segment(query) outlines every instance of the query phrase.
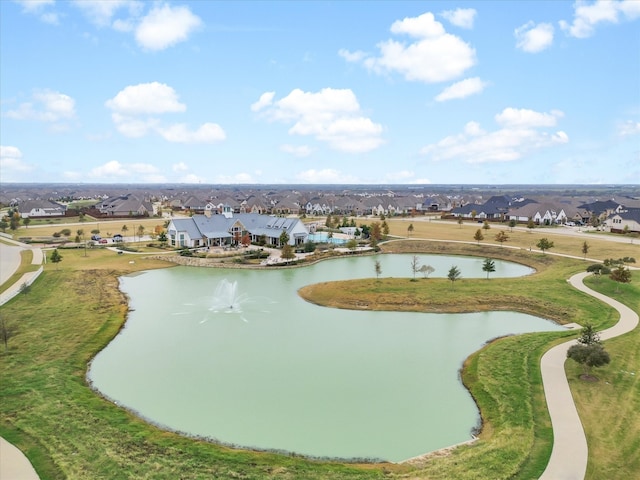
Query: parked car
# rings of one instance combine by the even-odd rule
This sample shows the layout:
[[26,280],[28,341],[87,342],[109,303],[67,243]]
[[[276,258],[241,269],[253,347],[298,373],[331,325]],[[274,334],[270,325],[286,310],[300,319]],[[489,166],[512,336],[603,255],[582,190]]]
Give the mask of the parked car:
[[98,235],[92,235],[91,238],[91,240],[96,241],[100,241],[101,239],[102,238]]
[[99,242],[101,244],[107,244],[108,242],[108,240],[106,239],[100,239]]
[[113,237],[113,241],[116,242],[122,242],[123,240],[123,236],[120,234],[115,234]]

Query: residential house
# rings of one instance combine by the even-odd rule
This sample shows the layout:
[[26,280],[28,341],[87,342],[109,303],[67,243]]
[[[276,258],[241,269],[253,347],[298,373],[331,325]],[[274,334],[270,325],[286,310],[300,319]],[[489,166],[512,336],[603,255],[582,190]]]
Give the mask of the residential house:
[[552,203],[527,203],[523,206],[510,210],[505,217],[511,220],[515,220],[518,222],[527,222],[530,218],[536,225],[542,225],[561,224],[567,222],[567,216],[562,206]]
[[18,210],[22,218],[34,218],[51,217],[64,216],[66,212],[66,206],[60,204],[49,200],[28,200],[17,205]]
[[154,214],[153,206],[150,201],[143,199],[131,194],[125,194],[125,195],[110,197],[101,201],[94,206],[102,215],[109,216],[148,216]]
[[625,210],[610,216],[605,220],[604,225],[613,233],[640,233],[640,208],[629,208]]

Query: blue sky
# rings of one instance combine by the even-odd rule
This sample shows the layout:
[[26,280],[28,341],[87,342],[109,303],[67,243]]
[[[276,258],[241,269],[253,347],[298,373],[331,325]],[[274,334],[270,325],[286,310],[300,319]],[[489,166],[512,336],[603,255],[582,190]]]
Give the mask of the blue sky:
[[121,183],[304,184],[333,183],[378,184],[640,183],[640,0],[599,1],[333,2],[204,1],[184,2],[5,0],[0,2],[0,178],[2,182]]

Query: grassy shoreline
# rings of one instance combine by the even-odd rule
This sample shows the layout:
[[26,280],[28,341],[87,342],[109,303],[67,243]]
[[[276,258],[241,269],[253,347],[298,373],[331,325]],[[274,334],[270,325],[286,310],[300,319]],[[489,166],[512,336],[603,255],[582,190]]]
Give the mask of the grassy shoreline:
[[[26,451],[42,478],[370,478],[393,477],[430,478],[533,478],[543,470],[551,449],[551,433],[539,376],[539,357],[554,342],[572,333],[523,335],[496,340],[468,358],[462,377],[479,404],[485,422],[480,441],[412,465],[345,465],[333,462],[316,462],[296,457],[231,449],[171,434],[148,424],[95,394],[85,382],[87,362],[115,336],[126,320],[128,306],[118,287],[117,276],[136,270],[165,267],[167,263],[136,257],[135,264],[107,252],[91,252],[90,259],[70,250],[59,265],[50,265],[29,292],[1,307],[0,314],[17,326],[16,335],[9,340],[9,350],[0,352],[0,382],[3,386],[0,396],[0,433]],[[539,301],[540,292],[556,296],[572,291],[565,281],[569,274],[584,269],[584,263],[570,259],[552,260],[547,256],[494,247],[433,244],[429,247],[411,241],[406,250],[434,248],[434,252],[497,257],[500,250],[512,261],[528,260],[538,272],[518,287],[530,296],[518,296],[520,305],[528,299]],[[405,288],[428,284],[435,300],[453,292],[458,302],[479,300],[490,289],[513,288],[513,281],[501,286],[496,279],[457,282],[453,290],[445,281],[410,282],[407,277]],[[578,293],[560,316],[567,321],[591,319],[600,329],[616,321],[616,315],[608,308]],[[603,453],[590,462],[589,475],[600,474],[607,456]],[[637,303],[631,307],[638,310],[638,281],[621,292]],[[618,469],[638,464],[626,457],[637,451],[628,448]],[[634,366],[640,359],[623,353],[634,346],[622,342],[622,354]],[[598,423],[598,418],[586,411],[585,430]],[[633,424],[633,410],[625,408],[626,420]],[[596,287],[609,288],[615,296],[607,278]],[[637,385],[626,384],[627,394],[636,392]],[[554,300],[547,302],[549,316],[553,313]],[[601,369],[606,374],[615,367]]]

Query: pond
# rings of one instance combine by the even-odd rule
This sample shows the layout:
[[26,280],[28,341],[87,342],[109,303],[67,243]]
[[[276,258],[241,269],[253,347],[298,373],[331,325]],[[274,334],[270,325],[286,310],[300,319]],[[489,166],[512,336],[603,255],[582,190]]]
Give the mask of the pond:
[[[303,301],[295,292],[301,287],[315,282],[375,276],[374,261],[381,261],[382,276],[411,277],[411,255],[380,255],[333,260],[302,268],[273,270],[236,270],[176,267],[121,278],[121,288],[130,298],[131,311],[125,327],[92,362],[88,375],[95,388],[113,401],[166,428],[238,446],[299,453],[303,455],[349,459],[360,458],[400,461],[470,439],[472,429],[480,423],[477,407],[461,383],[458,372],[465,358],[491,338],[524,332],[561,330],[560,326],[540,318],[512,312],[487,312],[471,314],[436,314],[352,311],[323,308]],[[420,262],[436,268],[432,276],[445,277],[451,265],[457,265],[465,278],[484,277],[481,258],[419,255]],[[522,276],[533,272],[530,268],[497,260],[495,276]]]

